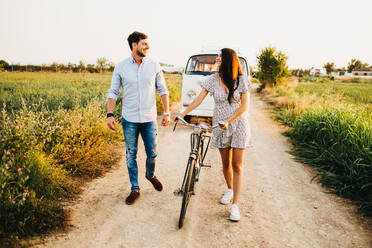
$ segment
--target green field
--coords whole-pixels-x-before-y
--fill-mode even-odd
[[[284,134],[290,137],[294,145],[293,152],[300,161],[317,168],[318,172],[315,176],[321,184],[331,192],[353,200],[359,207],[359,211],[367,215],[372,215],[372,80],[352,80],[332,81],[324,78],[304,80],[299,83],[295,80],[288,80],[285,84],[266,91],[266,99],[275,106],[274,113],[277,119],[291,128]]]
[[[110,86],[111,74],[69,73],[41,73],[1,72],[0,79],[1,130],[0,155],[2,159],[0,165],[1,172],[0,177],[0,239],[14,236],[25,236],[37,233],[43,233],[63,224],[67,213],[62,209],[61,201],[72,196],[78,192],[82,182],[101,174],[118,159],[118,153],[117,144],[124,139],[120,128],[115,132],[109,130],[106,126],[106,101],[107,92]],[[170,92],[170,104],[180,100],[181,94],[181,76],[174,74],[166,74],[165,78]],[[115,114],[118,122],[121,114],[121,101],[119,96]],[[159,97],[157,97],[158,106],[161,105]]]
[[[369,84],[365,83],[356,83],[338,82],[330,81],[326,83],[304,83],[300,84],[295,88],[295,92],[300,95],[309,94],[315,94],[319,97],[332,95],[333,96],[338,96],[342,97],[345,102],[353,104],[362,104],[370,108],[372,103],[372,83]]]

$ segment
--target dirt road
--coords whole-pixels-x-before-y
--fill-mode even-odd
[[[264,105],[256,96],[252,96],[250,115],[254,147],[246,151],[244,166],[244,184],[242,192],[240,207],[242,218],[240,222],[234,224],[228,220],[230,206],[219,205],[219,200],[226,188],[222,175],[219,155],[217,150],[210,150],[207,159],[213,168],[202,170],[196,193],[191,200],[183,229],[178,230],[177,226],[181,202],[181,198],[173,195],[173,191],[181,184],[189,148],[189,137],[190,129],[182,128],[173,133],[170,127],[159,129],[159,151],[156,174],[165,186],[163,192],[156,192],[148,181],[144,177],[144,150],[141,142],[138,160],[140,175],[141,198],[135,205],[129,206],[125,204],[125,198],[129,192],[130,186],[124,159],[112,171],[88,184],[80,198],[71,208],[72,212],[71,221],[73,227],[68,233],[55,235],[47,238],[43,244],[34,245],[38,247],[193,247],[336,247],[372,247],[372,229],[355,213],[355,208],[345,200],[325,193],[318,184],[310,182],[314,172],[309,168],[294,161],[287,152],[290,148],[288,141],[280,133],[282,129],[270,116]]]

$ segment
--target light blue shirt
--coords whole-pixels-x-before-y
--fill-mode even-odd
[[[165,83],[164,75],[158,62],[156,62],[148,58],[144,57],[140,66],[135,61],[131,55],[130,57],[118,63],[115,67],[113,74],[110,88],[108,92],[108,97],[117,100],[121,86],[123,89],[122,115],[128,122],[142,123],[155,121],[157,117],[156,100],[156,96],[155,89],[160,96],[167,94],[169,94]]]

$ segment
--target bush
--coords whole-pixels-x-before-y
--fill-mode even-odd
[[[286,65],[287,57],[285,54],[280,51],[277,51],[275,47],[266,47],[259,52],[261,53],[257,56],[258,62],[258,69],[257,76],[259,80],[260,80],[262,84],[258,91],[260,91],[266,87],[266,85],[274,86],[280,83],[283,79],[289,75],[288,66]]]
[[[170,107],[171,107],[173,103],[179,102],[181,100],[182,80],[182,76],[178,74],[172,74],[166,73],[164,74],[166,83],[169,93],[169,97]],[[161,99],[157,94],[156,103],[159,114],[163,112],[163,108],[161,100]]]
[[[65,213],[58,201],[76,191],[71,175],[90,176],[98,175],[103,171],[105,164],[111,164],[115,158],[111,145],[122,137],[121,132],[111,132],[105,126],[105,120],[103,112],[100,108],[100,103],[92,102],[86,108],[69,111],[62,109],[53,112],[46,109],[35,111],[31,108],[39,109],[39,106],[26,107],[25,103],[17,114],[8,115],[4,105],[2,112],[0,133],[2,138],[0,145],[0,155],[2,159],[0,166],[1,171],[0,178],[0,220],[3,224],[0,228],[0,237],[4,237],[10,233],[16,233],[20,235],[26,235],[43,232],[62,223],[65,218]]]
[[[0,155],[2,159],[0,166],[1,170],[0,179],[0,188],[1,192],[0,201],[0,220],[3,224],[0,228],[0,238],[6,234],[15,232],[22,235],[43,230],[57,221],[63,219],[64,215],[61,209],[52,204],[56,197],[60,196],[70,188],[67,178],[67,173],[61,167],[57,165],[53,159],[42,151],[42,147],[37,138],[38,133],[42,130],[38,129],[36,120],[41,116],[36,113],[22,111],[14,120],[10,119],[3,108],[0,133],[2,138],[0,146]],[[44,216],[49,215],[47,218],[39,219],[38,216]]]
[[[61,201],[78,192],[78,187],[84,179],[91,178],[99,175],[118,159],[117,142],[123,140],[122,131],[119,127],[117,132],[113,132],[106,127],[106,97],[112,75],[106,74],[73,74],[51,73],[15,73],[5,72],[1,75],[0,88],[0,103],[2,107],[0,119],[0,155],[2,159],[0,165],[0,243],[12,236],[24,236],[43,233],[63,224],[66,219],[66,213],[62,208]],[[166,79],[171,96],[170,103],[180,100],[181,76],[165,74]],[[115,117],[119,118],[121,114],[121,97],[119,97],[115,111]]]
[[[299,156],[303,162],[317,168],[319,173],[316,176],[322,185],[330,189],[331,192],[351,199],[357,202],[360,206],[360,211],[372,216],[372,130],[371,125],[372,121],[367,121],[355,112],[335,110],[309,111],[302,114],[296,119],[293,126],[286,134],[292,139],[294,146],[293,151],[295,155]]]
[[[304,78],[309,81],[305,83],[287,83],[264,91],[269,94],[268,98],[275,106],[274,112],[277,119],[291,128],[286,134],[290,136],[294,145],[293,152],[299,160],[316,168],[320,171],[315,177],[332,192],[355,201],[359,206],[359,211],[372,216],[371,191],[372,173],[371,169],[372,163],[372,146],[372,115],[371,109],[372,97],[370,93],[372,85],[367,83],[353,83],[349,80],[333,83],[326,77],[321,78]]]

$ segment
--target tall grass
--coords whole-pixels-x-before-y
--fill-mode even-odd
[[[114,163],[118,158],[117,142],[123,140],[121,128],[114,133],[106,127],[106,101],[107,92],[110,86],[111,74],[76,74],[54,73],[14,73],[6,72],[0,74],[0,101],[1,105],[0,132],[0,155],[2,159],[0,163],[0,240],[12,236],[25,236],[45,232],[63,224],[66,217],[66,213],[61,204],[62,200],[78,192],[82,179],[87,179],[99,175]],[[170,93],[171,104],[180,99],[180,75],[166,75],[166,79]],[[119,96],[115,113],[118,119],[121,115],[121,99]]]
[[[372,84],[366,83],[323,81],[319,82],[303,82],[298,84],[295,80],[266,92],[271,102],[275,103],[276,109],[275,114],[278,120],[291,127],[285,134],[289,136],[294,144],[293,153],[303,162],[317,168],[318,172],[315,176],[323,186],[327,187],[330,192],[352,199],[359,205],[359,211],[372,216],[372,96],[368,93],[372,91]]]
[[[167,86],[169,92],[170,102],[170,106],[171,106],[175,103],[179,102],[181,100],[182,80],[182,76],[178,74],[165,74],[165,78]],[[163,112],[163,108],[160,97],[157,94],[156,105],[157,103],[158,112]]]
[[[78,73],[74,74],[56,73],[20,73],[4,72],[0,74],[1,83],[0,92],[0,103],[2,107],[5,102],[7,111],[17,111],[22,108],[22,99],[28,105],[36,104],[41,108],[46,108],[49,110],[56,110],[60,107],[67,109],[73,109],[79,107],[85,107],[91,100],[104,101],[107,95],[107,91],[111,78],[111,74],[98,74]]]
[[[114,148],[115,142],[121,139],[120,132],[110,132],[105,126],[105,115],[97,102],[93,102],[84,107],[69,111],[61,108],[56,111],[35,111],[25,105],[15,114],[8,114],[3,107],[0,123],[1,127],[0,131],[1,135],[0,152],[1,160],[0,188],[1,192],[0,201],[0,222],[4,224],[0,228],[0,236],[6,236],[11,233],[15,233],[19,235],[26,235],[43,232],[62,223],[66,214],[58,203],[61,198],[66,197],[77,191],[77,181],[72,180],[77,176],[84,176],[93,177],[101,174],[105,167],[114,162],[117,157]]]
[[[372,214],[372,136],[371,119],[367,120],[363,118],[355,112],[334,109],[329,111],[319,110],[307,111],[298,117],[295,121],[293,126],[286,134],[291,137],[294,145],[293,153],[299,157],[301,161],[317,168],[319,173],[316,176],[321,184],[340,196],[350,198],[356,201],[361,206],[360,211],[370,215]]]
[[[46,72],[36,73],[18,72],[14,73],[10,72],[4,72],[0,74],[0,106],[6,105],[6,110],[15,112],[22,108],[22,100],[28,105],[36,105],[40,108],[46,108],[49,110],[56,110],[61,107],[68,110],[87,106],[88,103],[94,100],[102,104],[102,108],[106,108],[106,102],[107,92],[110,85],[112,74],[110,73],[101,74],[79,73],[50,73]],[[164,74],[166,83],[169,91],[170,105],[181,100],[182,76],[177,74],[168,74]],[[118,119],[121,115],[121,97],[118,97],[114,114]],[[159,113],[163,111],[161,101],[159,96],[157,96],[157,105]]]

